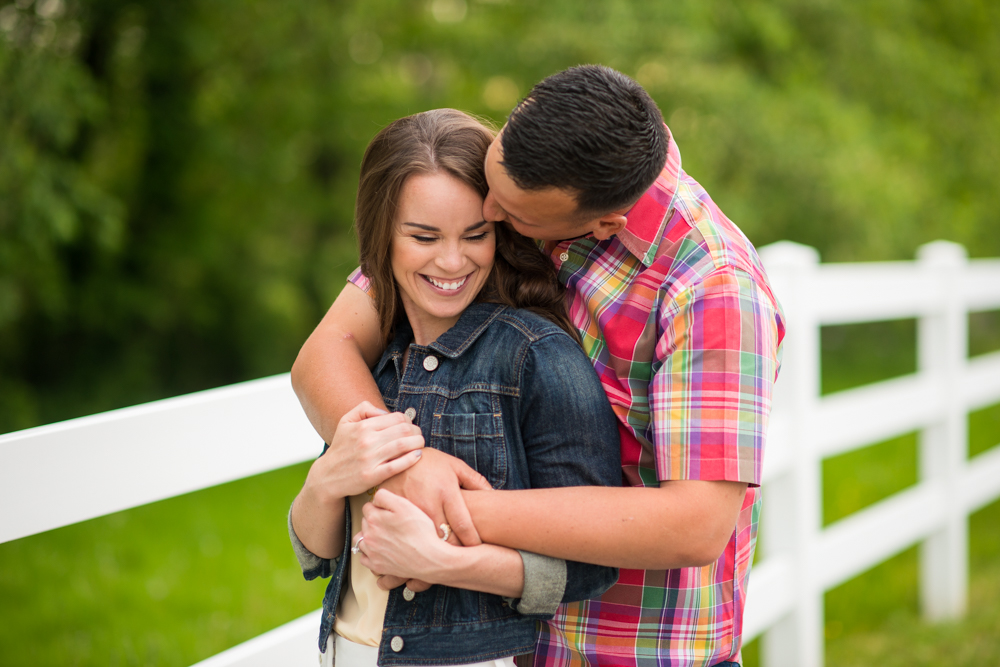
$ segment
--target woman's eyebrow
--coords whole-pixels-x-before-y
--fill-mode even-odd
[[[403,222],[403,226],[412,227],[425,231],[434,232],[441,232],[439,228],[429,225],[412,222]],[[467,227],[464,231],[469,232],[477,229],[489,223],[485,220],[482,220]]]

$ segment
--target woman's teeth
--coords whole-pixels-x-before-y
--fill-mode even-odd
[[[435,286],[441,289],[448,290],[456,290],[463,286],[466,281],[468,276],[464,277],[460,280],[452,282],[443,282],[427,275],[427,279]]]

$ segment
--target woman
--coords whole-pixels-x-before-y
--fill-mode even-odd
[[[313,466],[290,514],[290,533],[307,579],[333,574],[324,601],[319,647],[329,665],[335,650],[341,665],[512,665],[511,656],[533,650],[537,632],[536,619],[550,617],[557,603],[595,597],[617,579],[616,569],[564,561],[490,545],[459,547],[448,543],[449,525],[436,526],[411,503],[376,486],[431,452],[420,449],[421,444],[463,460],[496,488],[621,484],[616,421],[592,367],[577,343],[552,266],[529,240],[482,218],[482,204],[487,188],[481,166],[494,135],[473,118],[455,110],[436,110],[397,120],[374,137],[362,161],[355,222],[364,278],[352,277],[372,295],[387,348],[373,371],[390,415],[363,404],[344,417],[331,444]],[[403,586],[385,592],[377,586],[378,567],[391,564],[393,570],[436,585],[419,594]]]

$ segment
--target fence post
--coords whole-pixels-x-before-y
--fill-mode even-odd
[[[920,545],[920,597],[924,615],[929,621],[961,617],[966,607],[968,581],[968,518],[958,500],[961,496],[959,485],[968,454],[967,412],[962,400],[961,380],[968,358],[968,328],[966,307],[961,298],[962,273],[968,262],[966,250],[961,245],[944,241],[936,241],[919,247],[917,257],[924,270],[937,274],[938,289],[927,297],[933,301],[932,311],[918,320],[918,370],[931,377],[937,395],[936,402],[944,408],[941,420],[921,432],[919,440],[920,480],[938,485],[943,492],[946,517],[944,526]]]
[[[812,287],[819,262],[818,252],[811,247],[784,241],[761,248],[760,254],[786,318],[786,329],[781,372],[775,390],[773,412],[788,424],[792,464],[787,471],[768,483],[763,491],[760,544],[764,558],[785,557],[792,565],[793,585],[796,597],[793,610],[763,634],[761,644],[762,664],[766,667],[823,667],[823,592],[811,565],[822,524],[821,506],[822,492],[820,460],[807,435],[807,427],[816,411],[820,393],[819,326],[812,304]]]

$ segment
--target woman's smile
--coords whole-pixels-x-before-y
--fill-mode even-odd
[[[466,283],[469,277],[473,274],[471,273],[456,279],[441,279],[426,275],[421,274],[423,278],[433,286],[442,292],[447,293],[456,294]]]

